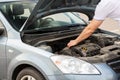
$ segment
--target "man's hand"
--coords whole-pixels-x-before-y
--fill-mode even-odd
[[[78,44],[79,43],[75,40],[71,40],[67,45],[69,48]]]
[[[92,33],[101,25],[103,21],[101,20],[102,21],[98,20],[94,20],[94,18],[89,25],[85,28],[75,40],[71,40],[67,45],[69,48],[76,45],[80,42],[86,39],[90,36],[91,36]]]

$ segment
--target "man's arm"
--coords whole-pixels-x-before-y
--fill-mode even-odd
[[[71,40],[67,45],[69,48],[76,45],[80,42],[86,39],[90,36],[91,36],[94,31],[102,24],[103,20],[97,20],[93,19],[90,23],[82,32],[75,40]]]

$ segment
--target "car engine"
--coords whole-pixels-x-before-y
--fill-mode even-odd
[[[94,34],[87,39],[82,42],[79,44],[70,48],[66,47],[66,45],[69,41],[70,39],[71,41],[71,38],[63,39],[54,41],[45,43],[44,44],[39,46],[39,48],[45,49],[47,51],[52,52],[56,54],[62,55],[66,55],[78,57],[89,57],[101,55],[111,53],[111,52],[117,54],[115,53],[120,53],[120,49],[119,44],[120,46],[120,42],[118,38],[119,37],[108,35],[109,34],[97,33],[99,34]]]
[[[85,43],[87,44],[79,45],[69,48],[71,49],[68,48],[65,48],[61,51],[58,53],[72,56],[82,56],[80,57],[93,56],[99,54],[100,54],[100,46],[96,44],[92,43]]]
[[[120,44],[119,43],[115,44],[115,42],[119,42],[117,38],[118,37],[112,36],[111,36],[104,34],[93,34],[91,37],[84,41],[82,43],[70,48],[67,48],[67,47],[62,50],[59,52],[57,53],[61,54],[73,56],[89,57],[91,57],[92,56],[104,54],[106,49],[105,50],[106,47],[110,47],[109,49],[108,51],[107,49],[108,52],[113,49],[114,51],[119,50],[120,53],[120,47],[116,46]],[[109,46],[113,46],[114,44],[114,47],[111,47]]]

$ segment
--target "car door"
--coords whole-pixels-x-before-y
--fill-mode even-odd
[[[6,58],[5,47],[7,39],[4,26],[2,22],[1,21],[0,19],[0,80],[3,79],[5,79],[6,75],[6,69],[7,71],[6,66]]]

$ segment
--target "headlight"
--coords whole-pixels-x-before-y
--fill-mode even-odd
[[[87,62],[73,57],[67,56],[52,56],[51,59],[56,66],[64,73],[67,74],[71,74],[69,73],[74,74],[100,74],[100,72],[91,64]]]

